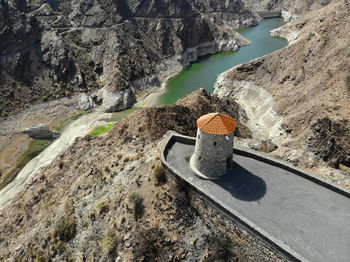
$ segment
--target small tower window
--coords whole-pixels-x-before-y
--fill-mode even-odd
[[[217,144],[217,142],[215,140],[213,144],[214,144],[215,147]]]
[[[200,134],[198,134],[198,139],[200,139]]]

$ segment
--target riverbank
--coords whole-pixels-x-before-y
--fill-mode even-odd
[[[137,101],[133,107],[142,108],[165,104],[160,101],[159,103],[159,98],[166,93],[168,84],[171,79],[175,77],[188,68],[201,61],[206,57],[223,52],[234,52],[238,50],[242,47],[251,44],[251,41],[241,35],[235,34],[233,39],[216,42],[208,42],[201,44],[201,45],[186,49],[184,53],[180,56],[176,56],[166,60],[159,65],[156,66],[158,73],[156,76],[151,77],[137,81],[137,85],[134,82],[134,86],[143,90],[137,97]],[[154,86],[148,86],[148,83],[152,83],[152,79],[155,77],[160,81],[160,87]],[[142,86],[143,83],[146,86]],[[182,96],[177,98],[182,98]]]
[[[238,52],[228,52],[223,55],[221,53],[206,57],[186,68],[179,74],[177,76],[170,79],[164,93],[159,98],[158,105],[175,103],[178,99],[200,88],[203,88],[212,93],[215,81],[220,74],[236,65],[244,63],[251,60],[265,55],[286,46],[287,45],[287,41],[270,36],[270,31],[284,24],[284,20],[281,18],[262,20],[258,26],[238,30],[242,37],[250,41],[251,44],[241,47]]]

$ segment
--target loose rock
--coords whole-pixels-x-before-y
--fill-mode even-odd
[[[24,130],[23,133],[26,134],[32,138],[36,139],[49,140],[57,138],[60,134],[56,132],[50,130],[47,125],[41,124],[37,125],[35,125]]]

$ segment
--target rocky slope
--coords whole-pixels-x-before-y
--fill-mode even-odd
[[[319,159],[337,168],[350,165],[350,57],[349,46],[350,36],[349,32],[350,24],[350,4],[348,0],[339,0],[319,10],[311,12],[300,19],[288,24],[278,31],[284,36],[293,36],[291,44],[285,48],[266,56],[236,67],[222,74],[219,78],[216,87],[216,93],[222,96],[233,96],[238,98],[249,117],[259,120],[257,129],[271,132],[267,135],[274,139],[280,146],[303,151],[299,158],[307,157],[306,152],[311,152]],[[285,157],[289,154],[281,149],[279,157]],[[252,107],[257,96],[261,100],[257,106]],[[261,107],[268,99],[269,108]]]
[[[192,135],[196,133],[195,119],[204,113],[216,111],[227,113],[244,122],[246,117],[235,101],[228,99],[221,100],[202,91],[197,91],[175,105],[137,111],[118,123],[114,130],[108,136],[79,138],[72,147],[32,180],[11,206],[4,209],[0,215],[0,261],[190,261],[197,259],[205,261],[282,261],[263,245],[256,249],[246,244],[249,238],[247,233],[236,234],[233,238],[227,224],[222,231],[206,221],[193,206],[192,201],[186,190],[167,180],[160,165],[158,144],[165,133],[170,129],[185,134]],[[249,137],[249,131],[241,125],[237,134],[241,137]],[[210,208],[206,208],[204,212],[213,221],[215,213],[209,213]]]
[[[294,1],[286,0],[264,0],[260,1],[254,0],[243,0],[246,6],[252,10],[256,11],[269,10],[282,10],[287,11],[293,14],[299,14],[297,15],[303,14],[311,10],[318,9],[325,6],[329,4],[333,0],[298,0]]]
[[[41,1],[5,0],[0,3],[0,116],[5,116],[22,108],[26,105],[54,99],[77,92],[88,92],[102,88],[99,92],[94,94],[92,98],[99,104],[103,101],[104,111],[115,111],[127,108],[135,102],[135,93],[146,88],[158,86],[163,79],[195,60],[199,56],[225,50],[236,49],[247,42],[232,29],[242,26],[247,26],[257,23],[257,18],[248,11],[240,0],[222,2],[218,1],[186,0],[139,1],[123,0],[111,1],[107,0]]]

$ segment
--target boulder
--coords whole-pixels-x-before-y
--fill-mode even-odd
[[[283,17],[286,22],[290,22],[295,20],[299,18],[299,16],[295,14],[293,14],[287,11],[282,11],[281,13],[282,19]]]
[[[101,107],[102,111],[107,112],[115,112],[124,110],[130,108],[135,103],[136,99],[134,94],[132,90],[128,89],[121,91],[112,92],[105,89],[103,89],[102,94],[103,101]]]
[[[93,109],[95,106],[95,104],[92,97],[91,96],[86,94],[82,94],[78,99],[78,103],[77,108],[81,110],[85,110],[85,111]]]
[[[56,132],[50,130],[47,125],[43,124],[39,124],[30,127],[24,130],[23,133],[34,139],[50,140],[59,137],[60,134]]]
[[[269,139],[265,140],[254,140],[251,142],[250,142],[248,146],[252,149],[263,152],[268,153],[269,153],[274,151],[279,147]]]

